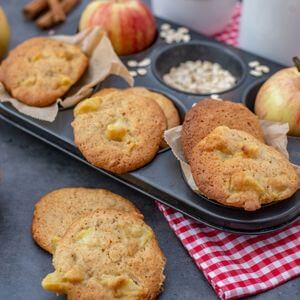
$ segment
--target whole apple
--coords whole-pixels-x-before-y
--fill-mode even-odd
[[[6,16],[5,15],[0,5],[0,59],[3,57],[6,52],[7,51],[10,37],[10,31]]]
[[[295,136],[300,136],[300,74],[296,67],[292,67],[283,69],[276,73],[265,82],[259,91],[255,103],[255,112],[261,120],[262,119],[278,122],[289,123],[290,129],[289,134]]]
[[[82,14],[79,27],[80,31],[93,26],[98,26],[106,30],[115,50],[118,55],[128,55],[136,53],[145,49],[153,43],[156,35],[156,25],[154,17],[148,7],[141,0],[98,0],[90,3],[86,8]]]

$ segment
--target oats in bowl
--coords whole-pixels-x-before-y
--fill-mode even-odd
[[[181,91],[193,93],[198,94],[209,94],[222,92],[231,89],[236,83],[237,79],[227,70],[223,68],[220,64],[207,61],[196,60],[198,61],[187,61],[180,64],[179,66],[171,68],[170,72],[163,76],[163,79],[166,84],[172,87]]]

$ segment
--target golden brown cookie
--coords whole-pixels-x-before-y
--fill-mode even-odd
[[[180,117],[177,109],[171,100],[169,99],[165,96],[159,93],[153,92],[145,88],[141,87],[136,87],[132,88],[126,89],[127,92],[134,93],[143,97],[147,97],[155,101],[160,107],[165,115],[167,122],[167,129],[171,129],[172,128],[180,125]],[[105,88],[95,94],[94,96],[103,96],[111,94],[111,93],[120,92],[124,91],[124,90],[113,88]],[[166,142],[163,140],[161,144],[161,148],[164,148],[168,146]]]
[[[72,225],[58,244],[53,257],[55,272],[50,274],[42,281],[42,285],[46,290],[58,293],[67,294],[69,300],[87,299],[100,300],[126,299],[135,300],[155,299],[161,290],[164,279],[163,271],[165,264],[165,257],[160,249],[153,231],[137,215],[111,210],[100,210],[78,220]]]
[[[2,62],[1,69],[1,78],[3,83],[12,96],[25,104],[38,107],[44,107],[53,104],[59,98],[65,95],[68,90],[79,80],[88,66],[88,59],[78,46],[55,40],[48,38],[39,37],[30,39],[24,42],[11,51],[7,59]]]
[[[163,137],[163,133],[166,128],[166,119],[160,107],[152,100],[146,97],[142,97],[126,91],[101,96],[97,96],[83,101],[75,108],[74,112],[75,118],[72,124],[74,132],[75,143],[86,159],[92,164],[96,166],[115,173],[125,173],[139,168],[150,162],[156,154]]]
[[[103,89],[102,89],[94,94],[93,97],[99,96],[103,96],[110,95],[112,93],[121,91],[120,89],[114,88],[105,88]]]
[[[48,252],[53,253],[55,249],[56,245],[59,240],[65,233],[71,224],[77,219],[98,209],[112,209],[139,214],[142,218],[142,216],[132,203],[122,197],[107,190],[101,189],[73,188],[63,188],[47,194],[43,197],[40,200],[35,206],[32,224],[32,235],[37,244]]]
[[[161,108],[165,115],[167,120],[167,129],[170,129],[180,125],[180,117],[177,109],[173,103],[172,101],[162,94],[150,91],[148,89],[140,87],[130,88],[129,90],[139,95],[143,96],[148,97],[157,102],[157,103]],[[165,148],[169,145],[163,140],[161,146],[161,148]]]
[[[261,142],[248,133],[239,130],[231,129],[225,126],[220,126],[215,129],[195,146],[192,153],[190,164],[193,177],[200,191],[209,198],[217,201],[225,205],[239,207],[249,211],[253,211],[259,209],[261,205],[286,199],[293,195],[297,191],[299,184],[298,176],[290,163],[283,155],[273,148]]]
[[[185,155],[188,161],[190,161],[193,148],[199,141],[205,137],[214,129],[219,126],[226,126],[233,129],[242,130],[248,132],[261,141],[264,142],[264,138],[262,130],[260,126],[258,117],[243,105],[229,101],[220,101],[209,99],[204,99],[198,103],[187,112],[183,125],[182,132],[182,144]]]
[[[180,125],[180,119],[179,114],[175,106],[172,101],[162,94],[150,91],[148,89],[141,87],[135,87],[128,89],[128,90],[140,95],[148,97],[157,102],[157,103],[161,108],[165,115],[167,120],[167,129],[170,129],[179,125]]]

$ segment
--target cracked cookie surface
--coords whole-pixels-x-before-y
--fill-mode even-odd
[[[88,59],[78,46],[73,45],[52,39],[48,38],[39,37],[30,39],[22,43],[10,52],[8,58],[3,61],[0,70],[1,76],[1,80],[10,94],[15,98],[24,103],[31,106],[42,107],[48,106],[52,104],[59,98],[65,95],[68,90],[78,81],[85,71],[88,66]]]
[[[172,100],[171,100],[164,95],[160,93],[151,91],[143,87],[136,87],[132,88],[126,89],[127,92],[134,93],[137,95],[143,96],[149,98],[153,100],[159,105],[163,112],[166,118],[167,122],[167,130],[180,125],[180,117],[177,109]],[[94,95],[99,95],[101,96],[111,94],[109,93],[121,92],[125,91],[125,90],[113,88],[105,88],[100,91],[96,94]],[[169,145],[163,140],[160,146],[161,148],[165,148]]]
[[[109,171],[120,174],[135,170],[149,163],[155,157],[163,138],[163,134],[166,128],[166,119],[158,104],[149,98],[134,94],[124,90],[122,93],[109,93],[105,95],[97,94],[90,98],[83,101],[77,105],[74,111],[75,118],[72,124],[74,131],[74,137],[75,143],[84,156],[91,164]]]
[[[259,209],[261,205],[286,199],[292,196],[297,190],[299,186],[299,179],[293,167],[290,163],[283,155],[273,148],[262,143],[248,133],[238,130],[230,129],[225,126],[220,126],[215,129],[195,146],[192,153],[190,164],[193,177],[200,191],[209,198],[217,201],[225,205],[243,208],[249,211],[253,211]]]
[[[72,223],[81,217],[98,209],[113,209],[137,214],[141,215],[137,208],[128,200],[107,190],[101,189],[75,188],[63,188],[49,193],[42,197],[35,206],[32,224],[32,234],[33,238],[40,247],[53,254],[57,244]]]
[[[194,147],[199,141],[207,136],[214,129],[219,126],[226,126],[233,129],[242,130],[251,134],[264,143],[264,138],[262,130],[260,126],[258,117],[249,110],[248,108],[241,104],[228,101],[221,101],[209,99],[204,99],[191,108],[186,114],[182,130],[182,143],[184,152],[187,160],[189,161]]]
[[[165,264],[165,258],[160,249],[152,229],[143,222],[137,215],[109,210],[100,210],[73,223],[65,235],[58,244],[52,260],[56,271],[46,276],[42,283],[44,288],[53,292],[67,294],[69,300],[79,299],[108,300],[118,299],[135,300],[141,299],[146,300],[156,299],[161,290],[164,279],[163,271]]]

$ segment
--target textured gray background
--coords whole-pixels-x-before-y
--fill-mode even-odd
[[[186,252],[151,199],[144,196],[102,175],[53,148],[26,134],[0,121],[0,169],[1,173],[0,192],[0,299],[23,300],[48,299],[66,299],[62,297],[57,298],[54,294],[44,292],[40,286],[40,282],[44,275],[51,271],[51,257],[36,246],[30,238],[30,225],[34,204],[44,194],[56,188],[70,186],[100,187],[110,189],[132,200],[145,215],[147,223],[152,226],[158,237],[161,246],[168,259],[166,271],[166,278],[165,290],[160,299],[166,300],[181,299],[191,300],[198,299],[217,299],[212,289]],[[26,1],[18,0],[0,0],[1,4],[7,12],[12,28],[12,46],[27,38],[42,33],[37,30],[33,24],[24,20],[20,9]],[[300,279],[295,279],[281,286],[251,299],[277,300],[282,299],[300,299]],[[75,28],[69,28],[68,24],[79,18],[80,11],[87,1],[82,1],[82,5],[76,9],[69,18],[68,23],[56,29],[57,32],[72,33]]]

